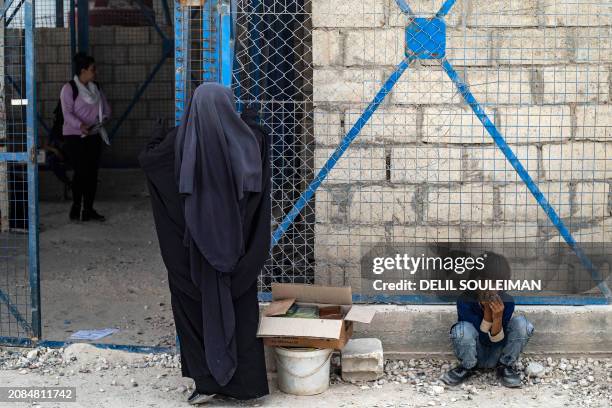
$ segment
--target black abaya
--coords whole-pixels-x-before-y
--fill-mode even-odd
[[[168,132],[158,129],[146,149],[141,153],[139,160],[147,177],[162,257],[167,268],[175,323],[181,347],[182,374],[195,380],[197,390],[201,393],[225,395],[240,399],[256,398],[268,394],[268,389],[263,344],[256,336],[259,317],[259,309],[257,295],[257,277],[268,255],[270,238],[270,185],[269,142],[267,136],[246,114],[242,116],[254,133],[261,151],[262,173],[262,190],[257,193],[247,193],[240,202],[245,251],[232,273],[228,274],[235,321],[234,340],[236,345],[237,365],[230,380],[221,386],[211,372],[204,344],[211,331],[205,330],[206,321],[205,314],[217,314],[222,312],[220,305],[211,304],[200,289],[202,281],[194,282],[194,269],[201,271],[199,276],[205,279],[206,274],[216,276],[217,272],[203,256],[194,256],[193,246],[185,246],[185,221],[183,199],[179,194],[175,174],[175,149],[176,127]]]

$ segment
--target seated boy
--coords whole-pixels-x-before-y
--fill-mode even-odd
[[[504,386],[511,387],[521,387],[521,378],[514,368],[514,364],[534,331],[532,324],[523,316],[513,316],[515,304],[513,298],[505,292],[480,290],[475,292],[468,291],[463,293],[457,301],[458,321],[450,330],[450,335],[456,357],[460,360],[460,364],[446,373],[442,378],[445,383],[452,386],[458,385],[475,373],[476,368],[497,368],[497,374]],[[484,268],[477,279],[483,282],[487,280],[504,280],[510,278],[510,268],[506,259],[498,254],[487,253]]]

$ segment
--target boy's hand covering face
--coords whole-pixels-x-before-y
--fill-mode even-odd
[[[492,314],[492,316],[494,320],[502,318],[504,309],[504,303],[498,297],[498,299],[490,303],[489,304]]]

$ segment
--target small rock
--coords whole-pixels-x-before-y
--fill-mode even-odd
[[[530,377],[542,377],[545,373],[545,369],[541,364],[533,362],[530,362],[525,369],[525,374]]]
[[[595,378],[591,375],[590,374],[587,378],[587,381],[592,383],[593,382],[595,381]]]
[[[37,349],[33,349],[27,353],[27,358],[28,360],[32,360],[36,358],[39,354],[39,350]]]
[[[434,394],[439,395],[443,393],[444,393],[445,390],[443,386],[435,385],[431,387],[431,392],[432,390]]]
[[[583,386],[583,387],[588,385],[588,381],[586,379],[582,379],[579,381],[579,385],[582,386]]]

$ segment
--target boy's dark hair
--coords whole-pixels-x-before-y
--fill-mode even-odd
[[[509,264],[506,258],[502,255],[492,252],[486,252],[486,257],[483,253],[484,259],[484,267],[478,275],[478,279],[495,280],[506,280],[510,279],[511,275],[511,269]]]
[[[74,63],[75,75],[79,76],[82,70],[87,70],[91,65],[95,63],[94,58],[90,56],[83,52],[80,52],[75,55],[73,59]]]

